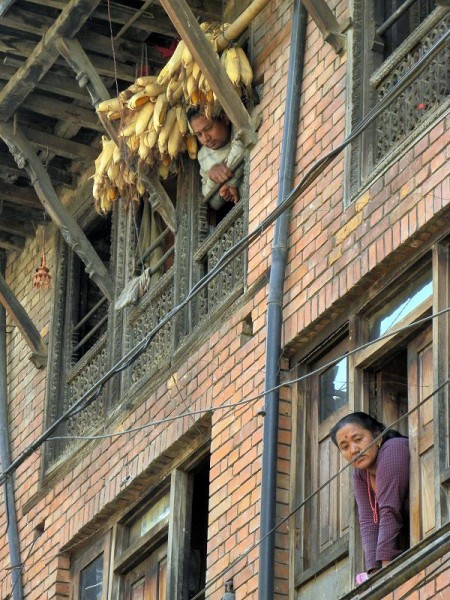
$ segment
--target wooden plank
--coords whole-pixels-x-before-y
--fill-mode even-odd
[[[8,9],[15,1],[16,0],[2,0],[0,3],[0,17],[1,17],[6,13]]]
[[[87,160],[92,161],[96,159],[99,154],[99,150],[86,145],[32,129],[23,128],[24,134],[34,147],[52,152],[53,154],[65,157],[71,159]]]
[[[53,94],[65,96],[76,101],[86,101],[88,97],[85,91],[77,85],[75,81],[61,74],[47,73],[41,81],[37,84],[36,89],[47,91]],[[0,79],[8,81],[15,74],[17,69],[23,65],[23,62],[18,59],[12,59],[6,58],[4,62],[0,63]]]
[[[30,176],[36,191],[44,207],[54,223],[60,228],[62,236],[84,263],[87,272],[92,279],[96,283],[108,300],[112,301],[114,285],[108,271],[75,219],[67,210],[61,202],[56,193],[46,170],[34,152],[31,145],[19,127],[14,128],[11,123],[0,123],[0,135],[7,144],[17,163],[20,167],[26,169]]]
[[[8,251],[19,252],[23,250],[25,246],[25,238],[20,236],[16,236],[5,233],[0,232],[0,248]]]
[[[16,164],[12,158],[11,154],[0,151],[0,181],[9,182],[15,182],[20,177],[24,177],[29,180],[29,174],[18,168]],[[58,185],[62,185],[72,189],[74,186],[71,174],[67,171],[48,165],[47,170],[52,180],[58,183]]]
[[[31,53],[24,66],[18,70],[0,93],[0,120],[9,120],[20,105],[53,64],[58,55],[54,49],[54,43],[60,37],[74,37],[98,5],[101,0],[71,0],[66,6],[57,19]]]
[[[0,186],[0,199],[3,199],[11,201],[20,206],[35,208],[40,208],[41,206],[38,196],[32,188],[28,187],[23,187],[5,183]]]
[[[169,527],[167,559],[168,563],[167,598],[182,598],[184,565],[186,546],[186,534],[188,526],[190,500],[189,487],[189,474],[183,471],[176,469],[171,474]]]
[[[102,101],[110,98],[109,92],[87,56],[78,40],[72,39],[60,38],[56,45],[58,50],[68,63],[75,73],[79,82],[80,86],[85,87],[90,95],[93,106],[96,107]]]
[[[254,143],[256,139],[249,114],[243,104],[226,74],[216,54],[201,29],[194,15],[185,0],[160,0],[161,5],[163,6],[175,27],[185,42],[216,95],[225,112],[237,130],[248,131],[248,143]]]
[[[94,111],[89,109],[84,108],[77,105],[54,99],[36,93],[31,95],[23,102],[22,107],[39,114],[76,124],[80,127],[85,127],[97,131],[104,131]]]
[[[310,15],[323,35],[326,42],[330,43],[338,54],[342,53],[345,49],[346,45],[346,38],[343,32],[349,24],[348,22],[343,25],[339,24],[337,19],[325,0],[301,0]]]
[[[0,301],[11,318],[16,325],[33,353],[32,359],[37,368],[43,367],[46,363],[47,351],[47,347],[26,311],[8,286],[2,274],[0,274]]]
[[[19,212],[2,207],[0,210],[0,231],[20,237],[34,237],[36,233],[35,228],[31,219],[26,221],[24,220],[24,215],[19,213]]]

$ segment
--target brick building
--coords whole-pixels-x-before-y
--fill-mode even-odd
[[[256,138],[247,111],[211,62],[183,0],[123,4],[89,0],[0,2],[0,97],[1,177],[0,242],[4,258],[0,287],[1,312],[0,367],[2,390],[2,484],[0,520],[0,599],[221,599],[231,579],[236,599],[450,598],[450,536],[448,507],[450,462],[448,393],[450,238],[448,24],[448,3],[440,0],[343,2],[339,0],[250,2],[188,2],[196,18],[235,22],[249,6],[260,5],[239,40],[251,59],[261,121]],[[219,212],[200,202],[198,164],[183,157],[177,176],[145,190],[158,207],[170,198],[175,226],[163,211],[164,228],[146,256],[158,251],[148,288],[138,302],[116,309],[122,290],[141,273],[145,260],[139,246],[142,211],[117,200],[106,218],[97,216],[92,197],[92,176],[103,127],[93,109],[106,93],[115,96],[115,76],[122,89],[133,82],[142,55],[157,72],[167,59],[162,53],[178,35],[199,51],[198,63],[211,72],[218,98],[236,128],[249,132],[240,202]],[[328,430],[343,414],[362,409],[410,437],[410,549],[355,590],[355,575],[365,569],[348,469],[331,479],[344,465],[330,439]],[[317,177],[301,183],[315,162],[337,147],[382,102],[382,109],[366,128],[330,160]],[[296,190],[283,226],[259,228],[292,187]],[[32,288],[32,280],[43,256],[51,272],[52,290]],[[218,260],[249,232],[256,232],[249,244],[222,268]],[[274,290],[275,255],[288,253],[281,269],[283,287]],[[280,308],[280,327],[271,338],[270,304]],[[114,35],[114,57],[111,52],[110,24]]]

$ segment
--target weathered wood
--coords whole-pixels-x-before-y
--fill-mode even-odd
[[[26,169],[29,174],[36,191],[43,205],[55,224],[60,228],[62,236],[84,263],[86,271],[108,299],[112,301],[113,291],[113,283],[106,268],[84,233],[76,221],[63,205],[56,194],[46,170],[34,152],[31,145],[19,127],[15,128],[9,123],[0,123],[0,135],[7,144],[17,163],[20,167]]]
[[[96,107],[102,101],[110,98],[110,94],[82,47],[78,40],[72,39],[60,38],[56,44],[59,52],[65,59],[75,73],[80,87],[86,87],[91,99],[93,106]]]
[[[31,53],[24,66],[18,70],[0,93],[0,120],[8,120],[53,64],[57,56],[54,47],[54,42],[60,37],[74,37],[97,6],[101,0],[71,0],[66,6],[55,22]]]
[[[0,231],[20,237],[34,237],[36,232],[31,219],[27,221],[24,220],[24,215],[22,215],[17,211],[6,209],[3,206],[0,210]]]
[[[0,274],[0,301],[9,315],[16,325],[33,353],[31,359],[37,368],[41,368],[45,366],[47,355],[47,347],[26,311],[8,286],[2,274]]]
[[[99,151],[89,146],[39,131],[27,128],[23,128],[24,134],[34,147],[52,152],[54,154],[71,159],[83,159],[91,161],[98,157]]]
[[[346,38],[343,33],[350,23],[340,24],[325,0],[302,0],[302,4],[303,4],[321,32],[325,41],[331,44],[337,53],[342,53],[346,47]]]
[[[32,188],[13,185],[11,184],[5,183],[0,186],[0,199],[12,201],[17,205],[25,207],[40,208],[41,206],[39,199],[35,192]]]
[[[0,17],[1,17],[5,14],[9,7],[13,4],[15,0],[2,0],[0,3]]]
[[[161,183],[158,176],[153,174],[149,176],[142,175],[142,179],[149,196],[149,201],[153,209],[159,213],[171,231],[175,233],[177,229],[176,216],[174,205]]]
[[[91,110],[72,104],[49,98],[45,96],[37,94],[32,94],[23,102],[22,106],[27,109],[40,114],[57,119],[74,123],[81,127],[85,127],[97,131],[102,131],[103,129],[97,118],[96,114]]]
[[[185,42],[195,60],[204,74],[227,115],[237,129],[248,133],[246,142],[254,143],[256,139],[249,115],[242,102],[226,74],[216,54],[201,29],[194,15],[185,0],[160,0],[161,5],[163,6],[177,30]]]
[[[36,89],[46,91],[54,94],[68,97],[75,101],[87,101],[88,97],[85,91],[79,87],[73,79],[59,74],[47,73],[41,81],[37,84]],[[23,65],[23,60],[6,58],[6,62],[0,63],[0,79],[8,81],[15,74],[17,69]]]
[[[21,236],[16,236],[5,233],[0,232],[0,248],[10,251],[14,251],[14,252],[23,250],[25,246],[25,238]]]
[[[167,581],[167,598],[182,598],[184,564],[185,558],[188,516],[189,518],[188,509],[192,500],[189,493],[189,476],[186,472],[176,469],[171,473],[170,500],[170,510],[168,544],[167,560],[168,566],[167,571],[169,575]]]
[[[15,182],[20,176],[29,179],[28,174],[18,168],[10,153],[0,151],[0,163],[1,167],[0,172],[0,181],[3,181],[7,183]],[[72,188],[73,184],[72,177],[70,173],[61,169],[53,167],[50,165],[47,170],[51,178],[59,184]]]

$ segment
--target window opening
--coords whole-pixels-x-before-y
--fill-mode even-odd
[[[74,302],[72,308],[72,342],[73,346],[72,353],[73,362],[77,362],[105,333],[107,329],[108,311],[108,302],[98,287],[89,276],[84,264],[78,256],[73,253],[73,273],[68,273],[69,277],[73,278],[74,294]],[[111,217],[98,221],[87,235],[88,239],[107,268],[110,262],[111,234]]]
[[[377,362],[377,366],[366,371],[369,378],[369,412],[379,420],[387,425],[396,421],[412,409],[433,391],[433,353],[431,327],[427,327],[424,331],[413,333],[398,349],[389,351]],[[435,522],[434,450],[433,415],[433,398],[431,398],[406,418],[402,419],[392,427],[409,438],[411,458],[410,467],[410,540],[404,540],[404,547],[414,544],[434,530]]]
[[[163,496],[148,509],[131,525],[129,532],[129,545],[131,545],[137,541],[149,531],[158,524],[166,520],[170,513],[170,497],[168,493]]]
[[[322,423],[324,421],[340,408],[348,403],[347,382],[347,358],[345,357],[335,365],[324,371],[319,378],[319,422]]]
[[[392,300],[371,317],[370,340],[376,339],[386,333],[389,329],[412,313],[417,308],[426,301],[431,298],[433,289],[431,271],[427,271],[413,280]]]
[[[207,552],[208,518],[209,492],[209,457],[197,471],[192,474],[192,510],[190,526],[190,537],[188,551],[188,572],[187,576],[188,598],[191,599],[205,586],[206,580]],[[202,595],[201,600],[206,596]]]
[[[382,41],[383,55],[384,59],[388,58],[418,26],[422,22],[431,14],[435,7],[435,0],[383,0],[375,2],[375,10],[377,23],[381,21],[381,25],[377,28],[376,33]]]
[[[103,554],[101,554],[80,572],[80,583],[79,600],[101,600],[103,592]]]
[[[161,216],[153,210],[148,199],[144,198],[135,209],[134,217],[137,235],[135,265],[135,275],[141,275],[146,269],[151,279],[149,287],[153,286],[160,277],[172,267],[174,260],[174,235]],[[177,177],[170,177],[160,182],[175,206],[176,206],[177,196]]]

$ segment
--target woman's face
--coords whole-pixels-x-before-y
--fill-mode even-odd
[[[367,446],[374,440],[374,436],[370,431],[355,423],[351,423],[345,425],[339,429],[336,435],[336,441],[339,449],[345,459],[349,462],[357,455],[361,452],[364,451],[360,458],[351,464],[353,467],[359,469],[371,469],[374,465],[378,456],[379,447],[375,444],[366,450]]]

